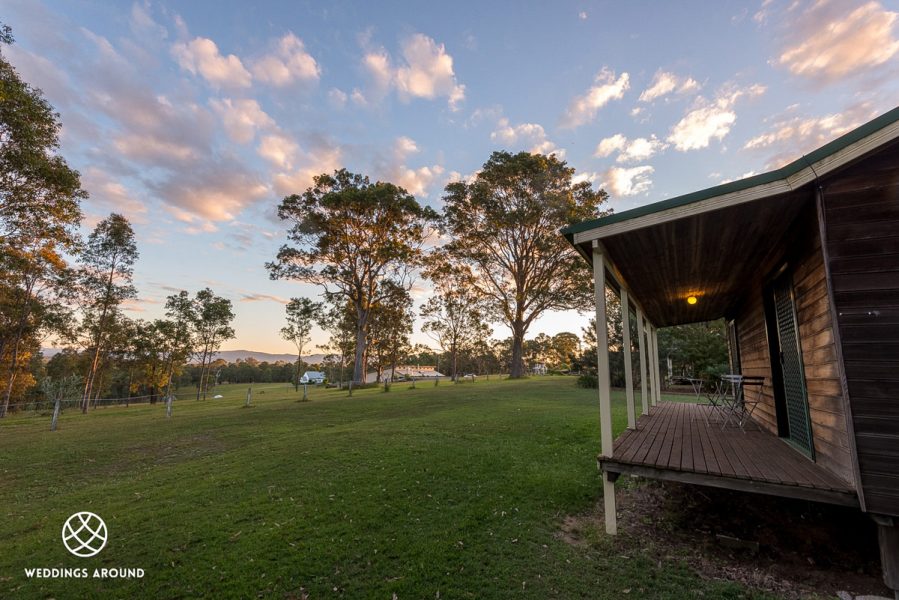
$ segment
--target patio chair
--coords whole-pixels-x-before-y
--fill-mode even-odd
[[[707,425],[711,425],[712,422],[718,423],[720,418],[720,414],[724,406],[724,396],[728,390],[721,380],[713,380],[707,382],[701,379],[696,379],[690,382],[694,385],[694,392],[696,393],[697,403],[702,404],[709,409],[702,412]],[[707,401],[703,403],[699,402],[703,395]]]
[[[724,390],[720,397],[721,405],[724,416],[724,421],[722,425],[722,431],[733,420],[745,434],[745,426],[761,399],[761,393],[764,382],[764,377],[758,376],[746,376],[739,374],[722,375],[722,386]]]

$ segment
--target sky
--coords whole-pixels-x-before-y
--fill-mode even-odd
[[[61,153],[80,174],[90,197],[84,205],[86,231],[114,210],[133,222],[141,255],[134,272],[140,298],[125,307],[131,318],[159,318],[167,294],[209,286],[234,302],[236,337],[222,348],[288,353],[293,347],[278,336],[289,297],[319,295],[314,285],[270,280],[264,266],[287,238],[275,210],[284,195],[304,192],[315,175],[343,167],[403,186],[421,202],[440,210],[445,184],[474,175],[494,150],[554,152],[576,169],[577,177],[609,192],[609,208],[621,211],[776,168],[896,106],[899,86],[899,2],[841,0],[737,2],[307,2],[144,2],[0,0],[2,20],[12,26],[17,43],[3,51],[25,80],[42,89],[62,118]],[[588,317],[568,312],[545,315],[528,334],[580,331]],[[414,289],[419,306],[428,296],[426,284]],[[312,343],[324,344],[327,335],[315,328]],[[416,328],[414,340],[435,345]],[[494,337],[507,337],[509,332],[497,324]]]

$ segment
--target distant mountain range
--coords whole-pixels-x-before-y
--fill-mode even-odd
[[[259,361],[272,363],[280,361],[292,363],[296,361],[296,354],[278,354],[247,350],[227,350],[218,352],[216,358],[221,358],[228,362],[234,362],[251,358]],[[314,354],[303,357],[304,362],[310,364],[317,364],[323,362],[325,354]],[[47,360],[62,350],[59,348],[43,348],[42,352],[44,356]]]

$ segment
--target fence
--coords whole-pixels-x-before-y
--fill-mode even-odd
[[[161,394],[154,395],[149,395],[115,398],[99,398],[91,399],[89,403],[90,408],[114,406],[128,406],[134,404],[151,404],[155,396],[155,403],[164,404],[166,397]],[[56,400],[48,399],[27,402],[23,402],[9,405],[8,410],[10,415],[31,416],[49,415],[53,412]],[[81,410],[82,398],[73,398],[60,401],[60,410],[73,409]]]

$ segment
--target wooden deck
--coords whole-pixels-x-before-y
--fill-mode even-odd
[[[653,478],[859,507],[857,495],[852,486],[807,458],[782,440],[752,423],[747,423],[745,433],[732,423],[723,431],[720,423],[707,423],[707,416],[714,416],[706,405],[668,402],[662,402],[637,420],[637,429],[625,431],[614,443],[613,458],[599,457],[600,469],[613,474],[623,473]]]

